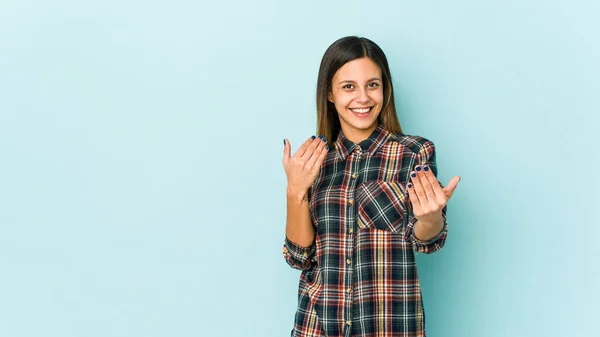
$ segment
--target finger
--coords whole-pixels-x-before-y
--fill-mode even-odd
[[[288,162],[290,157],[290,151],[291,145],[287,139],[284,139],[284,147],[283,164],[286,165],[287,165]]]
[[[426,166],[423,166],[424,175],[425,177],[428,181],[429,182],[434,194],[434,198],[439,202],[437,203],[445,203],[447,200],[446,196],[442,188],[440,183],[429,166],[425,165]]]
[[[417,199],[422,209],[428,202],[427,197],[416,172],[414,171],[412,172],[411,173],[411,181],[417,197]]]
[[[300,147],[293,156],[295,157],[299,157],[303,156],[305,152],[316,137],[315,136],[311,136],[313,137],[308,138]]]
[[[322,145],[323,143],[324,138],[323,137],[319,135],[319,137],[315,138],[309,146],[303,155],[302,158],[305,162],[308,162],[313,155],[317,157],[319,153],[315,153],[318,147]]]
[[[322,149],[321,152],[317,158],[316,156],[316,160],[314,164],[313,165],[312,169],[317,171],[321,168],[322,164],[326,157],[328,152],[329,152],[329,146],[325,144]]]
[[[310,157],[307,162],[307,168],[312,169],[318,159],[323,151],[327,144],[326,141],[322,140],[317,146]]]
[[[425,171],[423,166],[418,165],[414,168],[416,169],[418,178],[423,190],[427,197],[427,201],[434,209],[437,205],[437,198],[431,183],[426,175],[426,171]],[[437,179],[436,182],[437,185]]]
[[[443,190],[448,200],[449,199],[452,197],[452,196],[461,178],[460,176],[454,176]]]
[[[415,191],[414,186],[412,183],[408,183],[407,186],[408,193],[409,195],[409,199],[411,203],[413,210],[413,215],[421,215],[422,213],[422,209],[419,202],[418,197]]]

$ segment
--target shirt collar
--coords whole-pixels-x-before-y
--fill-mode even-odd
[[[336,143],[337,152],[341,160],[345,160],[359,145],[362,151],[367,151],[370,155],[374,155],[390,138],[395,139],[398,137],[384,128],[380,123],[369,137],[358,144],[351,141],[345,137],[342,130],[340,130]]]

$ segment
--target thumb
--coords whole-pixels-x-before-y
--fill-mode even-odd
[[[452,196],[458,184],[461,179],[459,176],[454,176],[450,181],[447,186],[443,188],[443,190],[447,198],[450,199]]]

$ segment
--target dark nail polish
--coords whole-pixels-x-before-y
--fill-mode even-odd
[[[421,171],[421,165],[420,167],[419,165],[415,167],[416,171],[419,172]]]
[[[417,174],[413,172],[411,175],[414,179],[417,175]]]
[[[429,167],[428,166],[424,166],[424,168],[423,168],[425,172],[429,171]]]
[[[326,145],[325,148],[327,150],[329,150],[329,146]]]
[[[407,186],[408,188],[412,188],[412,184],[408,183]]]
[[[323,139],[323,136],[319,135],[318,136],[319,139]]]
[[[284,138],[283,142],[285,146],[286,144],[286,140]]]
[[[313,141],[316,137],[314,135],[310,137],[313,139]]]
[[[323,142],[327,142],[327,139],[325,138],[322,139]]]

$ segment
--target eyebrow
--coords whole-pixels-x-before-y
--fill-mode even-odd
[[[351,80],[343,80],[338,83],[338,85],[344,83],[356,83],[355,81]],[[378,77],[372,77],[374,78],[370,78],[367,82],[370,82],[374,80],[383,81]]]

